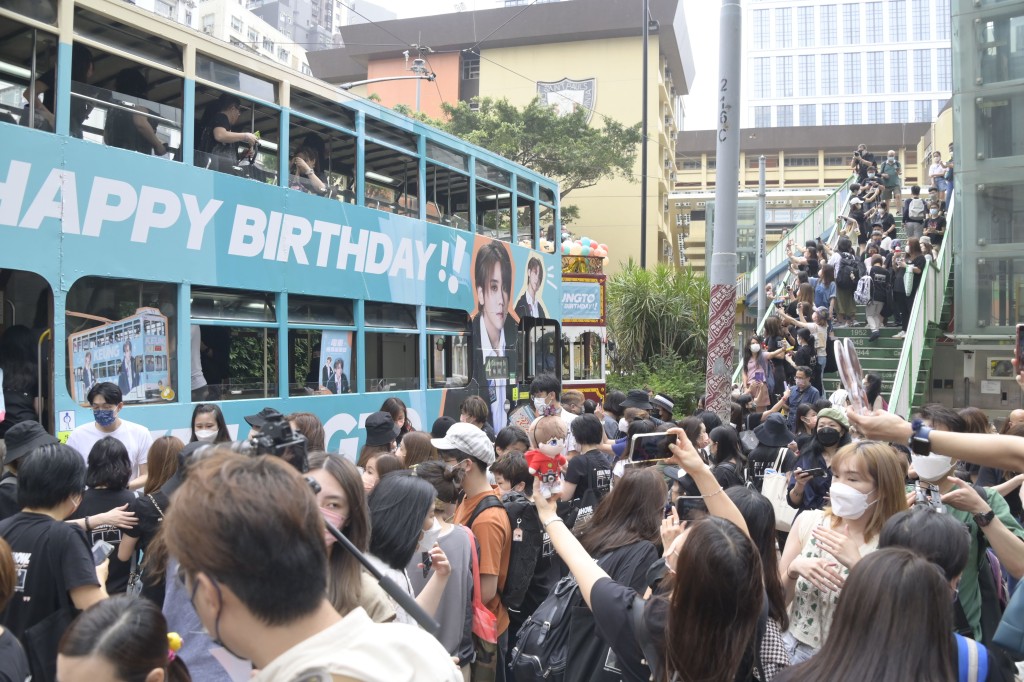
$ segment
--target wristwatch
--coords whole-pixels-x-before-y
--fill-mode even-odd
[[[922,419],[914,419],[911,424],[913,432],[908,444],[912,452],[917,455],[929,455],[931,452],[930,437],[931,428],[925,425]]]
[[[989,525],[995,517],[994,510],[990,509],[988,512],[979,514],[974,514],[973,518],[976,524],[981,528],[983,528]]]

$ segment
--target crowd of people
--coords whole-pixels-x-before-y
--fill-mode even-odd
[[[62,444],[31,419],[13,424],[2,441],[7,472],[0,484],[0,680],[261,680],[662,680],[1012,680],[1018,653],[997,635],[1009,593],[1024,573],[1024,532],[1019,492],[1024,470],[1024,411],[1014,411],[998,435],[981,410],[927,406],[911,423],[880,410],[866,416],[818,400],[805,366],[797,371],[800,399],[757,412],[737,402],[727,423],[706,409],[677,421],[673,398],[641,389],[608,392],[601,404],[562,389],[556,376],[538,375],[529,389],[534,422],[489,434],[479,405],[467,399],[459,421],[441,416],[426,431],[409,422],[403,402],[394,396],[366,419],[367,438],[356,462],[326,450],[323,426],[311,413],[284,415],[269,407],[247,418],[248,438],[233,443],[216,403],[196,405],[188,444],[171,436],[145,438],[118,414],[123,406],[116,384],[97,384],[90,393],[94,419]],[[651,441],[662,443],[659,456],[647,460]]]

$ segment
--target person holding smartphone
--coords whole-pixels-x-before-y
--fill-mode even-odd
[[[849,422],[845,413],[837,408],[828,408],[818,412],[817,420],[813,437],[803,449],[796,463],[796,467],[790,480],[787,499],[790,506],[801,511],[821,509],[829,504],[829,492],[832,480],[832,458],[840,448],[852,442],[849,433]]]

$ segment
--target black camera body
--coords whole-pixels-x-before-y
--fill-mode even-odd
[[[306,473],[309,469],[308,462],[307,441],[303,435],[294,431],[283,415],[274,415],[267,418],[260,429],[259,433],[241,444],[239,451],[250,456],[269,455],[279,457],[293,466],[301,473]]]

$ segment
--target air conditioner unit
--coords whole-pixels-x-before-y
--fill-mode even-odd
[[[817,200],[810,199],[805,199],[800,202],[804,205],[815,205],[820,202],[815,201]]]

